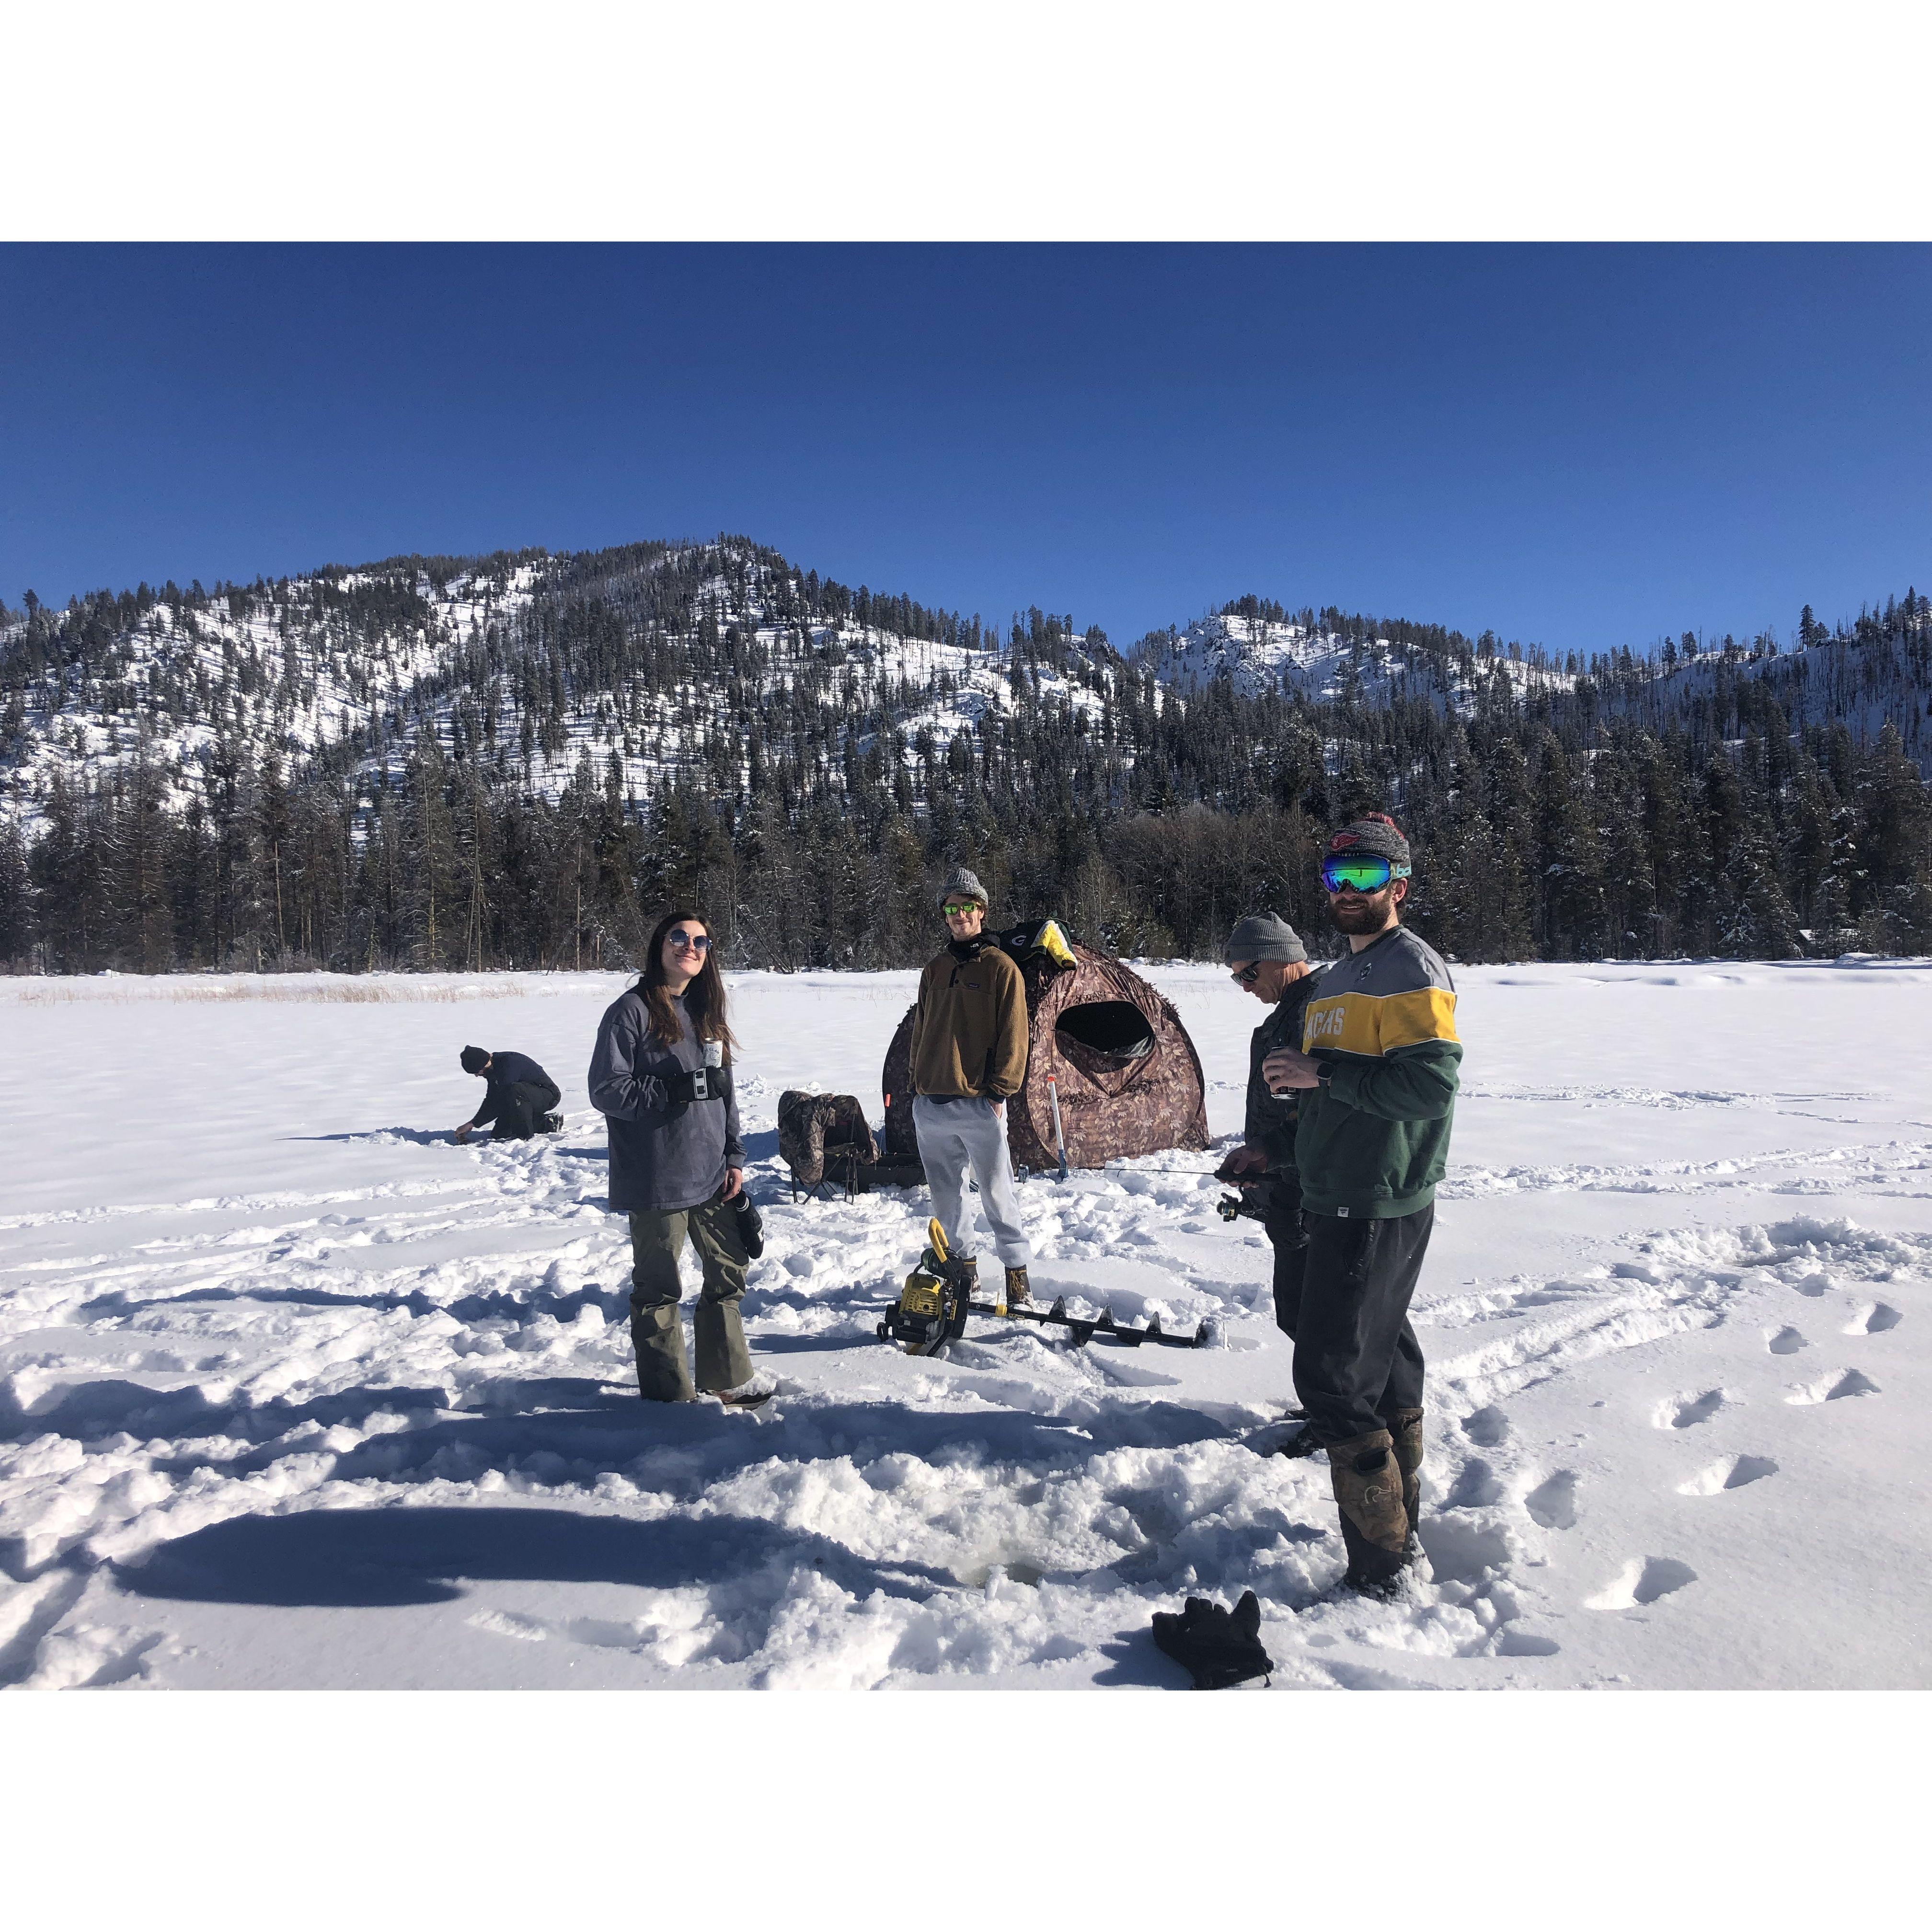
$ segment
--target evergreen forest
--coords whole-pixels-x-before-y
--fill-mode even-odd
[[[1156,675],[1163,632],[1130,650],[1039,608],[992,622],[824,580],[743,538],[579,554],[407,559],[248,585],[163,586],[0,610],[0,962],[14,972],[624,968],[662,909],[702,912],[736,968],[904,967],[922,962],[943,938],[932,890],[950,862],[970,862],[994,894],[996,922],[1052,912],[1087,943],[1126,956],[1214,957],[1238,916],[1269,907],[1332,952],[1316,866],[1327,828],[1365,809],[1391,812],[1415,850],[1408,922],[1456,962],[1932,953],[1932,602],[1911,590],[1828,628],[1806,609],[1789,640],[1682,638],[1577,661],[1427,624],[1239,598],[1215,620],[1321,644],[1343,673],[1321,683],[1222,676],[1182,689]]]

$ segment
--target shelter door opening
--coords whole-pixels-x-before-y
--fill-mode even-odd
[[[1078,1065],[1094,1055],[1111,1066],[1124,1067],[1145,1057],[1154,1047],[1154,1035],[1150,1022],[1136,1006],[1123,1000],[1086,1002],[1066,1008],[1055,1021],[1057,1042],[1065,1053],[1070,1045],[1076,1050],[1066,1054]]]

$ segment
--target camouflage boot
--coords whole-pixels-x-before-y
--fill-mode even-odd
[[[1009,1307],[1030,1303],[1030,1298],[1028,1271],[1025,1267],[1007,1267],[1005,1270],[1005,1304]]]
[[[1344,1582],[1351,1588],[1372,1595],[1391,1595],[1408,1558],[1408,1521],[1402,1499],[1402,1473],[1388,1430],[1382,1428],[1328,1447],[1331,1482],[1350,1561]]]
[[[1396,1411],[1389,1423],[1393,1448],[1402,1476],[1402,1501],[1411,1538],[1416,1535],[1419,1521],[1419,1473],[1424,1461],[1423,1410],[1418,1408]]]

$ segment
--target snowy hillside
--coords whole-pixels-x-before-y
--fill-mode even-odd
[[[944,620],[939,636],[908,634],[873,620],[870,598],[825,586],[751,544],[638,547],[628,552],[444,560],[434,576],[416,559],[278,583],[92,599],[55,641],[26,617],[0,626],[0,794],[31,832],[55,787],[101,786],[145,758],[169,808],[204,800],[239,760],[277,757],[291,780],[317,764],[348,772],[366,805],[378,774],[398,779],[419,734],[431,733],[449,759],[478,758],[554,803],[588,755],[599,784],[614,770],[625,795],[645,799],[679,776],[740,782],[750,776],[757,718],[808,711],[838,731],[856,723],[861,754],[880,745],[910,772],[920,743],[942,758],[955,735],[1015,705],[1012,676],[991,634]],[[1104,710],[1118,658],[1099,646],[1034,670],[1031,694],[1072,718]]]
[[[1480,658],[1381,637],[1354,638],[1307,622],[1250,616],[1229,611],[1197,620],[1184,629],[1144,640],[1138,659],[1165,686],[1190,694],[1226,676],[1238,693],[1252,698],[1273,692],[1298,695],[1312,702],[1384,706],[1404,697],[1466,712],[1474,705],[1479,683],[1486,686],[1499,670],[1514,690],[1567,688],[1574,679],[1543,665],[1486,653]]]
[[[814,1082],[876,1102],[878,1070],[910,975],[734,975],[753,1178],[768,1230],[746,1305],[753,1352],[782,1390],[757,1414],[640,1405],[630,1378],[623,1222],[604,1210],[604,1139],[581,1083],[610,975],[0,981],[12,1075],[38,1110],[0,1180],[0,1681],[20,1684],[1180,1687],[1148,1624],[1187,1594],[1259,1593],[1275,1688],[1927,1685],[1922,1612],[1932,1562],[1916,1432],[1927,1402],[1932,1316],[1932,962],[1474,968],[1461,974],[1465,1088],[1416,1318],[1430,1372],[1422,1571],[1401,1601],[1377,1605],[1334,1594],[1343,1562],[1324,1464],[1268,1455],[1291,1387],[1258,1230],[1216,1217],[1215,1152],[1156,1156],[1021,1188],[1046,1290],[1128,1320],[1218,1325],[1210,1350],[1075,1349],[986,1320],[942,1358],[915,1361],[876,1340],[872,1324],[920,1245],[922,1192],[792,1204],[776,1156],[778,1093]],[[476,1100],[455,1058],[466,1041],[532,1052],[563,1084],[568,1130],[551,1142],[457,1148],[446,1131]],[[1212,968],[1152,968],[1202,1052],[1215,1135],[1236,1129],[1252,1006]]]
[[[1503,644],[1489,633],[1474,642],[1431,627],[1392,625],[1393,637],[1336,613],[1262,615],[1256,598],[1143,640],[1131,658],[1175,692],[1194,694],[1225,676],[1236,692],[1250,698],[1280,692],[1316,704],[1383,708],[1408,698],[1465,716],[1503,688],[1514,701],[1561,698],[1581,724],[1618,718],[1649,730],[1727,728],[1740,718],[1761,722],[1775,704],[1786,732],[1840,724],[1858,745],[1875,742],[1889,722],[1924,776],[1932,776],[1932,608],[1910,592],[1906,600],[1829,631],[1805,614],[1800,638],[1781,646],[1770,635],[1700,647],[1689,635],[1642,657],[1627,649],[1558,662],[1539,647]]]
[[[525,565],[488,578],[464,572],[439,586],[414,572],[344,572],[288,583],[278,595],[244,591],[213,599],[178,596],[105,611],[76,666],[56,665],[37,680],[12,663],[19,716],[4,765],[8,800],[31,827],[53,786],[100,783],[144,756],[154,769],[165,803],[176,810],[205,795],[210,772],[238,748],[250,757],[278,756],[293,776],[319,752],[400,724],[426,686],[447,676],[461,648],[528,604],[536,570]],[[0,658],[25,652],[28,626],[17,622],[0,638]]]
[[[1570,658],[1434,626],[1242,598],[1183,632],[1155,632],[1124,658],[1097,629],[1034,607],[998,625],[824,578],[744,538],[577,554],[399,560],[296,580],[111,594],[0,616],[0,969],[33,971],[588,967],[631,957],[670,898],[704,897],[737,962],[775,968],[903,966],[921,957],[932,878],[969,855],[1016,912],[1054,910],[1108,950],[1210,958],[1238,916],[1265,902],[1300,925],[1318,918],[1314,841],[1337,814],[1392,811],[1420,855],[1415,923],[1440,950],[1472,960],[1717,953],[1741,958],[1922,952],[1931,946],[1932,603],[1915,591],[1830,632],[1804,614],[1803,649],[1780,652],[1772,639]]]
[[[1787,729],[1841,725],[1855,743],[1875,742],[1888,723],[1899,733],[1904,750],[1927,777],[1932,777],[1932,620],[1894,614],[1889,629],[1864,619],[1833,635],[1819,626],[1808,641],[1782,650],[1766,640],[1746,648],[1728,639],[1717,648],[1654,665],[1624,667],[1600,680],[1600,703],[1606,714],[1656,726],[1705,714],[1761,718],[1774,703]]]
[[[1180,628],[1150,634],[1127,661],[1099,634],[1034,610],[1008,629],[833,584],[744,538],[699,544],[645,543],[578,556],[529,550],[481,559],[407,559],[271,583],[98,594],[62,611],[0,612],[0,804],[31,838],[58,786],[74,796],[145,766],[143,782],[165,808],[215,804],[240,768],[273,758],[291,784],[313,773],[340,777],[366,812],[380,776],[394,783],[425,734],[452,764],[472,763],[500,784],[554,803],[582,770],[640,802],[683,781],[730,794],[772,775],[798,794],[830,775],[839,784],[902,782],[907,798],[921,801],[958,736],[982,756],[989,725],[1027,708],[1032,738],[1084,736],[1110,754],[1100,787],[1113,798],[1154,734],[1147,720],[1167,692],[1189,699],[1224,676],[1242,698],[1288,697],[1325,711],[1335,770],[1361,716],[1411,699],[1466,717],[1482,702],[1568,700],[1582,726],[1626,714],[1653,730],[1708,712],[1723,730],[1748,686],[1780,703],[1788,729],[1840,720],[1862,745],[1892,720],[1922,771],[1932,765],[1932,616],[1918,598],[1782,655],[1766,640],[1653,662],[1624,652],[1560,668],[1542,651],[1423,626],[1284,610],[1251,597]]]

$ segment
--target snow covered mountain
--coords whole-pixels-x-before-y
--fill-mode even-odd
[[[1019,692],[1092,723],[1114,694],[1122,662],[1096,633],[1081,651],[1060,622],[1034,610],[1019,640],[1038,654],[1016,673],[1012,639],[899,598],[850,591],[740,539],[698,545],[641,544],[584,556],[527,552],[474,560],[408,558],[272,583],[95,595],[58,614],[38,607],[0,619],[0,779],[8,806],[31,830],[58,784],[74,789],[146,760],[168,807],[182,808],[239,756],[278,758],[291,779],[313,763],[354,775],[364,798],[378,775],[398,776],[412,743],[427,730],[453,760],[477,757],[554,802],[589,754],[601,782],[614,768],[624,795],[644,799],[677,776],[751,776],[781,743],[842,740],[855,725],[861,756],[880,746],[912,772],[988,716],[1015,710]]]
[[[32,609],[0,632],[0,662],[6,671],[0,761],[11,805],[31,821],[56,784],[98,781],[140,758],[154,767],[166,803],[178,808],[198,794],[208,771],[238,748],[300,766],[316,754],[400,720],[422,693],[449,680],[466,644],[527,605],[538,570],[527,563],[496,572],[466,571],[442,583],[391,566],[204,593],[199,586],[91,597],[58,617]]]
[[[1410,830],[1425,885],[1412,913],[1432,942],[1466,958],[1923,950],[1932,943],[1932,602],[1914,592],[1829,631],[1804,614],[1795,649],[1768,637],[1575,658],[1429,625],[1241,598],[1120,653],[1098,629],[1035,608],[998,625],[820,577],[747,538],[572,554],[415,557],[272,581],[123,591],[0,614],[0,962],[49,971],[229,963],[466,968],[616,958],[642,940],[651,907],[716,890],[728,936],[766,966],[901,965],[925,944],[928,874],[970,852],[1003,897],[1060,911],[1114,950],[1206,957],[1240,912],[1263,903],[1318,926],[1318,828],[1339,812],[1391,808]]]
[[[1782,653],[1772,640],[1640,659],[1627,650],[1579,664],[1430,626],[1285,608],[1252,596],[1144,640],[1125,658],[1100,633],[1036,609],[999,628],[822,579],[746,538],[694,544],[645,543],[575,556],[532,550],[477,559],[409,557],[272,582],[96,593],[62,610],[0,610],[0,800],[29,836],[58,786],[74,793],[140,764],[165,808],[180,811],[242,763],[274,758],[290,782],[315,768],[350,779],[363,806],[428,732],[452,761],[477,760],[525,794],[554,802],[584,765],[637,801],[682,778],[728,789],[873,779],[922,802],[933,773],[980,750],[991,726],[1028,705],[1070,733],[1118,751],[1114,775],[1131,769],[1168,695],[1185,704],[1216,686],[1329,712],[1330,768],[1340,768],[1347,718],[1418,700],[1462,717],[1502,695],[1665,728],[1754,683],[1778,700],[1790,725],[1843,721],[1862,742],[1891,719],[1922,771],[1932,771],[1932,622],[1922,597],[1828,633],[1805,616],[1799,646]]]
[[[1385,706],[1404,697],[1426,699],[1441,708],[1467,713],[1477,703],[1478,692],[1499,671],[1514,690],[1568,689],[1575,678],[1549,666],[1540,652],[1530,661],[1438,635],[1418,642],[1410,626],[1397,626],[1397,636],[1374,634],[1330,612],[1324,625],[1310,611],[1295,619],[1270,617],[1253,610],[1254,598],[1216,614],[1143,640],[1135,656],[1165,686],[1184,694],[1196,692],[1224,676],[1242,696],[1257,697],[1274,692],[1298,695],[1312,702]]]

